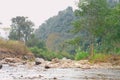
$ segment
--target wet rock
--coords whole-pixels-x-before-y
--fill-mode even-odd
[[[43,63],[44,61],[44,59],[40,58],[36,58],[35,61],[35,65],[38,65]]]
[[[2,69],[2,64],[0,64],[0,69]]]
[[[45,69],[49,69],[50,67],[51,66],[45,65]]]
[[[35,62],[35,65],[37,65],[41,64],[41,62]]]
[[[23,77],[23,75],[19,76],[22,77]]]
[[[55,77],[52,79],[57,80],[57,78]]]

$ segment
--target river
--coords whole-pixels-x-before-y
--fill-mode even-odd
[[[103,68],[93,69],[95,68],[91,69],[87,69],[75,68],[53,68],[45,69],[45,68],[41,66],[37,66],[36,64],[36,66],[28,67],[24,65],[11,66],[7,64],[4,64],[2,69],[0,69],[0,80],[120,80],[120,69],[113,69]]]

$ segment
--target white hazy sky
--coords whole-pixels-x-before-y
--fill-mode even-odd
[[[1,25],[4,26],[9,26],[11,23],[11,18],[18,16],[22,16],[29,17],[30,20],[34,22],[37,27],[46,20],[50,17],[54,16],[55,15],[60,11],[65,9],[69,6],[75,7],[76,5],[75,6],[76,1],[79,1],[77,0],[0,0],[0,22],[4,23]]]

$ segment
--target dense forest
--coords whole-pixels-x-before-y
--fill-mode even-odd
[[[73,11],[71,7],[69,7],[65,10],[64,11],[60,11],[58,15],[50,18],[44,23],[43,23],[35,33],[38,39],[45,41],[46,47],[50,50],[57,51],[55,50],[60,51],[61,48],[68,52],[73,53],[71,52],[76,53],[75,51],[77,51],[74,49],[79,49],[80,47],[80,50],[91,53],[91,54],[96,53],[120,53],[119,48],[119,21],[120,23],[119,16],[119,2],[112,1],[110,0],[107,2],[104,0],[97,1],[93,0],[88,1],[88,3],[84,2],[84,0],[83,1],[78,4],[79,9],[74,12]],[[84,11],[81,11],[82,10]],[[65,49],[66,48],[68,49]]]

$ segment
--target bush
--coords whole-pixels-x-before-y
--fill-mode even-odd
[[[116,54],[120,55],[120,48],[116,48],[115,51]]]
[[[82,52],[79,48],[78,50],[76,50],[75,60],[87,59],[89,55],[87,52],[83,51]]]
[[[95,55],[90,58],[90,62],[96,63],[99,62],[107,62],[109,60],[110,56],[111,55],[99,53],[95,53],[97,54],[93,54]]]
[[[60,52],[62,53],[58,53],[63,57],[61,58],[65,57],[69,59],[74,59],[74,55],[66,52]]]
[[[34,53],[35,56],[38,57],[44,58],[46,60],[50,60],[56,57],[60,57],[61,56],[57,56],[57,54],[53,52],[48,51],[46,50],[40,49],[37,47],[33,47],[29,49],[33,52],[31,53]]]
[[[46,50],[38,48],[39,47],[33,47],[29,49],[34,53],[34,54],[36,57],[40,57],[45,59],[46,60],[51,60],[55,58],[59,58],[60,59],[64,57],[68,58],[72,58],[74,57],[67,53],[58,53],[51,51]]]

